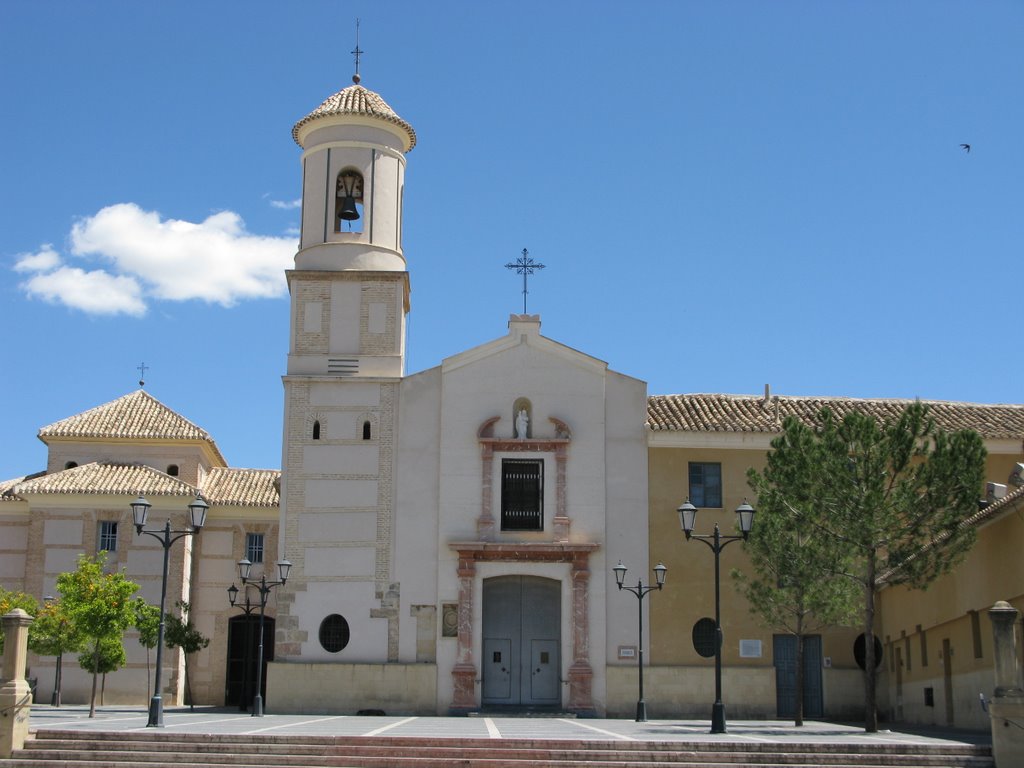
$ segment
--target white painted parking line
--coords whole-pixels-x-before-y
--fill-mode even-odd
[[[251,735],[284,728],[300,728],[307,725],[335,720],[346,719],[346,715],[324,717],[310,720],[291,722],[281,724],[253,730],[242,732],[242,735]]]
[[[630,741],[638,741],[638,739],[596,727],[585,723],[575,719],[559,718],[559,722],[574,725],[621,740]]]
[[[485,716],[484,722],[490,738],[497,739],[503,738],[499,730],[491,718]]]
[[[375,736],[390,730],[418,719],[417,717],[410,717],[396,722],[371,731],[362,735],[366,736]]]

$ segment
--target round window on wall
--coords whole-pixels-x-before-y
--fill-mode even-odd
[[[322,621],[319,630],[319,640],[322,647],[327,651],[333,653],[339,652],[348,645],[350,637],[349,624],[343,616],[336,614],[331,614]]]

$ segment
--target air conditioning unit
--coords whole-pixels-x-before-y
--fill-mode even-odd
[[[986,485],[986,500],[989,502],[995,502],[1005,497],[1007,493],[1007,485],[993,482],[988,482]]]
[[[1015,466],[1010,475],[1007,483],[1017,488],[1024,486],[1024,463],[1018,462]]]

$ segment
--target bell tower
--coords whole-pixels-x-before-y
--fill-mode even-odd
[[[287,272],[291,304],[289,349],[286,375],[281,494],[282,555],[294,563],[288,593],[282,594],[278,613],[277,658],[284,660],[314,661],[337,657],[341,644],[349,661],[383,662],[397,658],[397,584],[393,583],[394,456],[399,386],[404,370],[406,316],[409,309],[409,281],[402,246],[402,211],[406,154],[416,145],[415,131],[378,94],[361,86],[357,73],[350,86],[333,95],[296,123],[291,134],[302,150],[302,203],[300,245],[293,270]],[[331,621],[332,647],[323,646],[323,622]]]

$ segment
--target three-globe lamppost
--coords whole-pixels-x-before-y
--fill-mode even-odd
[[[722,659],[721,652],[723,639],[720,610],[720,553],[728,544],[738,540],[747,540],[751,531],[755,510],[745,501],[736,509],[741,535],[722,535],[716,521],[713,534],[702,535],[693,533],[697,509],[688,499],[678,509],[681,526],[687,540],[696,539],[709,546],[714,554],[715,588],[715,700],[712,710],[711,734],[726,733],[725,707],[722,698]]]
[[[268,597],[273,588],[280,586],[286,583],[292,564],[287,560],[278,561],[279,580],[273,581],[267,581],[265,573],[261,575],[258,582],[254,581],[252,585],[260,592],[260,616],[258,632],[259,636],[256,685],[251,716],[256,717],[263,717],[262,676],[264,652],[264,623],[265,609]],[[237,563],[240,580],[244,587],[251,579],[251,570],[252,564],[246,557]],[[229,599],[233,607],[237,598],[238,590],[233,584],[229,591]]]
[[[150,702],[147,727],[163,727],[163,706],[161,690],[162,655],[164,642],[165,620],[165,605],[168,579],[169,553],[171,546],[181,538],[198,534],[204,526],[209,505],[198,495],[188,507],[190,515],[191,528],[184,530],[172,530],[170,519],[167,519],[163,528],[148,530],[144,529],[151,504],[142,495],[131,504],[133,519],[137,535],[148,535],[158,540],[163,548],[163,561],[160,606],[160,619],[158,633],[154,692]]]
[[[646,722],[647,718],[643,687],[643,656],[642,605],[643,599],[649,592],[662,589],[666,576],[667,568],[661,561],[654,568],[656,584],[646,586],[639,579],[636,587],[624,586],[624,579],[628,568],[620,561],[613,569],[617,585],[620,591],[624,589],[636,595],[638,599],[638,668],[639,672],[638,687],[638,699],[636,707],[636,722]]]

